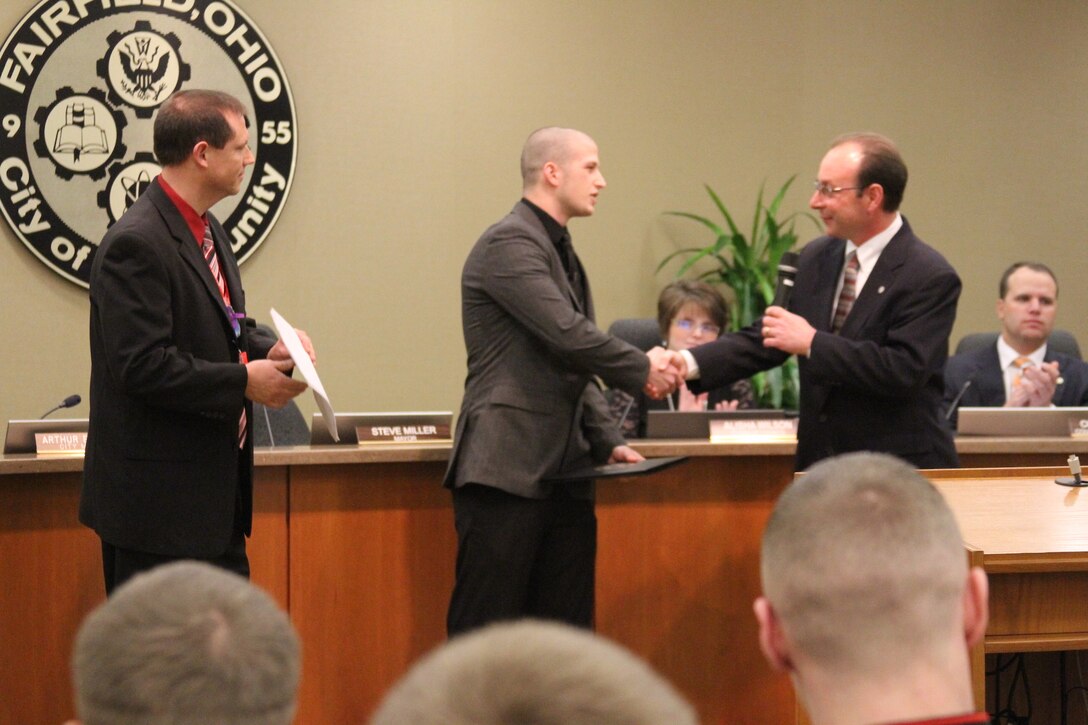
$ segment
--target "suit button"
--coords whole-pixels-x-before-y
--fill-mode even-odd
[[[826,423],[828,419],[826,414],[821,414],[818,419],[820,423]]]

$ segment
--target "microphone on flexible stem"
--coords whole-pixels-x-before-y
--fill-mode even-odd
[[[43,419],[52,413],[60,409],[69,408],[78,405],[81,401],[81,396],[77,394],[74,394],[67,397],[59,404],[42,415],[41,415],[39,419]]]
[[[972,386],[974,377],[978,374],[978,368],[969,375],[969,376],[953,400],[944,416],[945,421],[951,421],[958,408],[961,401],[967,391]]]
[[[779,262],[778,269],[777,285],[774,298],[771,304],[787,309],[794,287],[799,256],[796,252],[784,252]]]

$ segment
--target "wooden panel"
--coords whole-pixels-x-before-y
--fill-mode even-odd
[[[288,469],[284,467],[263,467],[255,469],[253,529],[251,538],[247,542],[247,554],[250,560],[251,580],[269,592],[284,609],[289,609],[288,576],[288,522],[287,518],[288,484]]]
[[[105,599],[100,540],[92,531],[77,522],[81,472],[68,473],[18,474],[0,477],[3,489],[0,510],[0,562],[3,568],[3,584],[0,588],[0,719],[0,723],[59,723],[75,716],[69,664],[75,634],[85,615]],[[287,606],[286,553],[286,468],[261,472],[255,494],[255,538],[249,541],[254,579]]]
[[[1031,634],[1037,636],[1030,640],[1035,645],[1012,651],[1028,651],[1045,648],[1041,635],[1063,635],[1057,640],[1068,646],[1070,639],[1080,638],[1083,647],[1088,637],[1088,572],[1070,572],[1058,574],[1004,574],[991,576],[991,618],[987,633],[988,637],[1006,637],[1010,635]]]
[[[1088,497],[1080,490],[1055,485],[1054,476],[1069,474],[1063,467],[942,471],[926,471],[953,508],[974,562],[986,568],[990,582],[990,621],[984,643],[986,653],[1035,652],[1088,648],[1088,612],[1083,605],[1088,598]],[[1033,690],[1039,683],[1052,684],[1046,674],[1033,680]],[[974,678],[977,702],[979,682],[977,669]],[[976,667],[977,652],[971,659]]]
[[[597,631],[638,653],[674,684],[699,709],[701,723],[741,722],[772,725],[791,721],[795,715],[795,698],[787,676],[775,674],[760,653],[752,602],[760,594],[759,551],[761,534],[778,494],[793,477],[792,458],[697,458],[657,476],[601,481],[598,485],[599,544],[598,548]]]
[[[304,640],[304,671],[299,725],[364,721],[384,692],[418,656],[444,640],[444,616],[453,579],[455,544],[449,493],[440,487],[444,453],[434,449],[382,452],[334,451],[325,465],[320,449],[263,453],[257,471],[254,536],[249,545],[254,579],[288,608]],[[656,476],[601,482],[599,489],[600,532],[597,619],[600,631],[646,658],[695,703],[704,722],[788,722],[794,718],[795,699],[786,678],[772,673],[759,654],[750,604],[758,592],[758,540],[777,494],[792,477],[792,455],[708,444],[669,445],[656,441],[654,454],[693,453],[689,463]],[[0,648],[27,653],[0,663],[0,722],[62,722],[72,714],[68,667],[71,640],[84,614],[103,598],[98,539],[76,521],[80,471],[71,461],[0,459],[0,560],[6,583],[0,590]],[[951,476],[937,485],[971,487],[970,495],[953,509],[985,535],[984,562],[993,579],[1019,575],[1088,574],[1087,493],[1055,486],[1048,481],[1063,468],[1022,471],[926,472]],[[995,584],[995,622],[986,648],[1081,646],[1088,627],[1060,599],[1088,600],[1083,579],[1058,586],[1036,579]],[[1037,482],[1022,501],[994,507],[1003,496],[1000,478],[1034,476]],[[1017,528],[1046,510],[1058,517],[1040,532]],[[1041,623],[1050,633],[1024,632]],[[1006,598],[1012,602],[1007,616],[1001,609]]]
[[[0,591],[0,723],[60,723],[76,715],[71,694],[69,663],[73,639],[85,614],[106,598],[98,536],[77,522],[80,472],[47,475],[3,476],[3,503],[0,507],[0,558],[4,579]]]
[[[440,484],[445,465],[441,463],[393,463],[362,466],[310,466],[291,469],[290,583],[292,616],[305,647],[298,725],[364,722],[385,692],[419,656],[445,640],[445,616],[453,581],[456,544],[450,494]]]

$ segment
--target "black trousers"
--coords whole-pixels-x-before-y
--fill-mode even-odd
[[[192,558],[156,554],[118,547],[101,540],[106,593],[108,597],[126,581],[136,575],[160,565],[180,560],[192,560]],[[248,579],[250,575],[250,571],[244,534],[236,529],[225,552],[217,557],[199,560],[238,574]]]
[[[458,544],[455,585],[447,618],[447,630],[450,637],[496,621],[528,617],[557,620],[585,628],[593,627],[597,521],[592,500],[574,498],[561,491],[547,499],[523,498],[489,486],[469,484],[452,491]]]

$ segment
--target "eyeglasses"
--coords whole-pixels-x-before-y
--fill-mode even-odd
[[[682,319],[674,320],[674,324],[680,329],[689,333],[696,330],[705,335],[717,337],[722,330],[719,326],[712,323],[701,323],[697,324],[692,320],[686,318]]]
[[[814,181],[813,186],[814,190],[822,196],[826,198],[830,198],[836,193],[848,190],[857,190],[865,188],[864,186],[852,186],[840,187],[832,186],[826,182]]]

